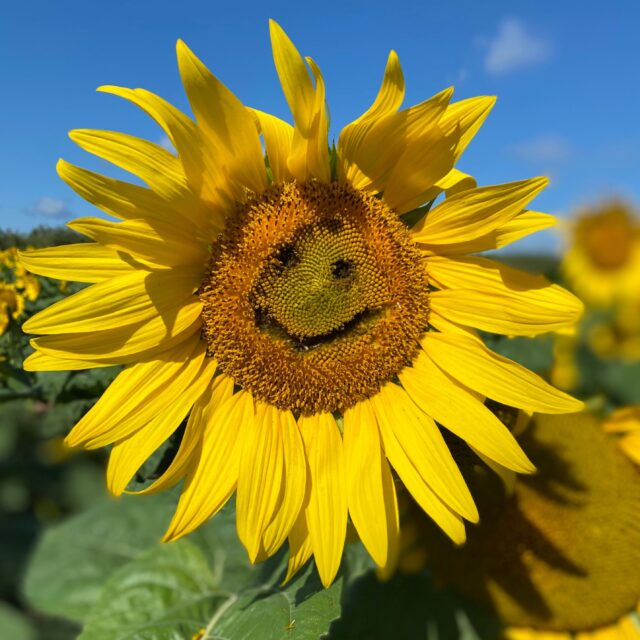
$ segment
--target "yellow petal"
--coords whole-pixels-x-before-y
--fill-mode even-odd
[[[444,112],[452,94],[452,89],[447,89],[426,101],[397,113],[392,113],[373,121],[371,126],[363,131],[358,145],[349,151],[350,155],[344,155],[346,151],[340,151],[343,155],[338,161],[346,165],[345,178],[356,188],[376,192],[381,192],[386,190],[388,180],[400,159],[411,144],[411,158],[420,156],[420,138],[430,139],[436,134],[430,133]],[[413,169],[419,172],[421,167]]]
[[[282,434],[280,428],[277,408],[261,402],[258,406],[255,420],[247,427],[238,480],[236,507],[238,536],[247,550],[251,562],[255,562],[262,549],[262,540],[265,529],[271,521],[277,509],[282,485],[284,468]]]
[[[298,126],[297,121],[292,138],[291,153],[287,165],[292,176],[296,179],[302,181],[314,178],[323,182],[329,182],[331,178],[329,159],[328,134],[328,122],[325,105],[325,90],[324,81],[319,68],[311,58],[306,58],[316,81],[316,89],[314,107],[314,116],[307,132],[303,133],[303,129]]]
[[[294,130],[292,126],[273,115],[258,110],[252,109],[253,112],[257,118],[259,125],[259,129],[262,133],[265,143],[266,153],[275,184],[280,183],[291,179],[292,175],[287,166],[287,162],[291,152]]]
[[[107,247],[131,254],[135,259],[142,260],[153,265],[174,267],[188,265],[199,266],[202,273],[206,267],[209,253],[206,241],[181,232],[178,227],[157,221],[135,220],[128,220],[124,222],[112,222],[97,218],[80,218],[70,222],[67,226]]]
[[[314,119],[315,99],[315,89],[304,61],[297,49],[285,32],[274,20],[269,20],[270,34],[274,61],[286,100],[293,115],[295,124],[303,136],[308,136]]]
[[[219,155],[218,162],[224,166],[227,179],[257,193],[261,193],[267,186],[267,179],[259,137],[251,114],[231,91],[222,84],[180,39],[177,44],[177,53],[180,72],[184,86],[199,127],[202,133],[205,145],[210,145]]]
[[[392,427],[393,422],[386,416],[384,402],[380,393],[369,400],[363,402],[370,402],[378,423],[386,456],[407,489],[415,500],[421,507],[448,536],[457,544],[462,544],[466,538],[464,524],[460,516],[442,501],[420,474],[397,438]]]
[[[198,284],[190,271],[177,269],[174,273],[150,273],[143,271],[136,271],[92,285],[71,296],[62,299],[33,316],[23,324],[23,331],[30,333],[53,334],[96,332],[96,326],[103,330],[114,329],[150,321],[158,315],[168,317],[189,300]]]
[[[476,253],[498,249],[538,231],[554,226],[558,221],[553,215],[527,210],[523,210],[514,217],[490,232],[467,242],[452,242],[431,247],[423,244],[422,249],[427,253],[435,253],[443,255],[459,255],[471,253]]]
[[[60,159],[56,167],[59,175],[76,193],[105,212],[120,219],[135,219],[139,218],[162,221],[175,224],[190,225],[189,221],[204,217],[206,211],[196,198],[190,198],[187,202],[177,201],[171,202],[148,188],[118,180],[89,171]]]
[[[186,475],[190,466],[198,464],[202,450],[202,444],[209,414],[233,395],[233,379],[223,374],[215,377],[205,390],[196,400],[190,415],[178,450],[170,465],[160,477],[147,487],[139,491],[131,492],[141,495],[152,494],[166,489],[174,485]]]
[[[425,353],[421,353],[414,361],[414,368],[406,367],[399,375],[401,383],[414,402],[427,414],[483,454],[502,465],[520,473],[532,473],[535,469],[507,427],[488,409],[464,388],[441,371]]]
[[[23,251],[19,253],[21,263],[32,273],[62,280],[93,283],[124,275],[130,272],[135,268],[123,260],[116,251],[96,243],[78,243]]]
[[[388,463],[382,451],[379,430],[374,414],[369,403],[359,403],[346,411],[344,417],[344,442],[347,476],[348,507],[351,519],[365,547],[378,566],[383,567],[387,566],[391,556],[390,550],[396,547],[399,530],[399,523],[396,493]]]
[[[110,364],[79,360],[74,360],[54,357],[46,355],[36,350],[26,358],[23,363],[23,368],[27,371],[56,371],[79,370],[111,366]]]
[[[518,270],[488,259],[479,257],[463,257],[455,259],[435,256],[427,258],[427,270],[431,281],[444,290],[431,294],[431,306],[441,315],[457,323],[496,333],[510,335],[532,335],[560,329],[575,324],[582,312],[584,306],[575,296],[558,285],[550,283],[545,277]]]
[[[117,496],[122,494],[130,480],[142,465],[153,453],[180,425],[197,399],[211,383],[217,364],[215,360],[207,359],[201,362],[201,366],[191,384],[185,386],[182,393],[161,413],[135,432],[125,438],[114,443],[111,450],[106,474],[107,480],[107,486],[112,495]]]
[[[432,419],[421,410],[400,386],[388,382],[377,395],[376,414],[379,422],[392,431],[395,437],[409,459],[425,481],[449,507],[467,519],[474,522],[478,521],[478,513],[472,497],[440,431]]]
[[[412,236],[415,242],[428,245],[446,245],[453,242],[463,242],[476,239],[493,231],[517,215],[548,183],[547,178],[534,178],[529,180],[467,190],[448,197],[444,201],[429,212],[412,230]]]
[[[583,408],[583,403],[552,387],[539,376],[516,363],[490,351],[479,339],[459,334],[428,332],[421,342],[422,347],[430,358],[442,369],[465,386],[506,405],[520,408],[530,412],[551,413],[569,413],[579,411]]]
[[[70,138],[86,151],[98,156],[135,175],[145,182],[157,194],[170,202],[190,199],[190,191],[181,165],[178,159],[168,151],[159,145],[128,134],[101,130],[77,129],[69,133]]]
[[[246,432],[254,428],[254,413],[253,400],[249,393],[242,391],[216,405],[214,396],[202,411],[201,426],[204,431],[200,458],[191,466],[173,518],[163,539],[165,542],[178,539],[192,531],[220,510],[232,494],[237,484],[241,455]]]
[[[201,329],[201,319],[202,303],[196,299],[177,310],[175,317],[166,317],[158,316],[144,324],[103,331],[97,330],[91,333],[42,336],[32,340],[31,345],[48,356],[65,359],[81,360],[106,364],[125,364],[138,361],[143,358],[149,358],[185,341]]]
[[[385,202],[399,214],[407,212],[425,203],[425,195],[436,181],[444,177],[453,168],[455,146],[457,139],[455,134],[445,135],[438,127],[434,127],[417,139],[409,141],[404,152],[395,165],[387,181],[383,195]]]
[[[456,160],[459,158],[482,125],[497,100],[494,96],[479,96],[453,103],[448,105],[439,123],[445,132],[450,133],[454,131],[458,131],[460,135],[456,151]]]
[[[303,416],[298,420],[308,458],[310,491],[306,514],[307,524],[317,568],[323,585],[327,587],[332,583],[339,568],[346,536],[347,514],[347,493],[345,485],[346,476],[343,444],[341,434],[333,416],[329,413],[322,413],[309,416]]]
[[[461,191],[476,188],[477,184],[476,180],[470,175],[453,168],[441,179],[436,182],[435,185],[439,190],[445,191],[446,196],[449,197]]]
[[[349,166],[351,159],[358,156],[358,148],[367,133],[378,119],[386,115],[394,113],[398,110],[404,98],[405,86],[403,74],[398,57],[395,51],[391,51],[388,58],[382,82],[375,101],[367,111],[341,131],[338,144],[338,175],[340,180],[346,180],[349,173]],[[352,171],[357,171],[357,167],[353,167]],[[356,177],[351,173],[352,178]]]
[[[86,448],[96,448],[126,437],[152,420],[161,413],[167,411],[172,404],[178,402],[186,387],[193,384],[204,364],[206,348],[196,335],[192,339],[166,352],[161,359],[138,363],[126,369],[119,374],[92,408],[75,426],[66,438],[68,446],[82,446]]]
[[[306,492],[307,473],[306,458],[301,436],[293,414],[289,411],[279,411],[278,418],[283,446],[284,460],[283,490],[280,506],[273,519],[264,531],[263,545],[267,556],[273,555],[281,546],[289,534],[300,512]]]
[[[457,161],[479,129],[495,103],[496,98],[491,96],[480,96],[464,100],[448,105],[438,124],[446,135],[454,134],[459,136],[454,155],[454,163]],[[442,184],[438,183],[424,195],[424,202],[430,201],[437,197],[443,189]]]
[[[282,584],[286,584],[309,559],[312,554],[312,547],[306,520],[304,508],[300,513],[289,534],[289,547],[290,555],[288,565],[287,574]]]

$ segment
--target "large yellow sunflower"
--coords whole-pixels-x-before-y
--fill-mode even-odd
[[[499,482],[487,469],[470,461],[459,448],[456,458],[463,461],[465,476],[477,497],[482,523],[470,533],[468,543],[460,549],[450,544],[409,502],[407,511],[413,526],[412,537],[402,544],[405,549],[399,566],[414,570],[429,564],[439,582],[487,606],[503,625],[500,637],[507,640],[640,640],[640,619],[636,615],[640,594],[640,527],[637,516],[640,505],[640,474],[633,462],[639,462],[637,443],[638,417],[637,407],[619,411],[602,425],[594,416],[586,413],[573,416],[535,416],[526,427],[513,430],[521,446],[538,466],[540,472],[501,489]],[[610,431],[623,435],[618,442],[605,432]]]
[[[166,540],[186,535],[218,511],[236,491],[237,531],[253,562],[271,555],[289,538],[291,575],[313,554],[323,583],[329,585],[338,571],[349,517],[377,565],[390,566],[396,553],[399,523],[392,467],[420,505],[457,544],[465,539],[464,520],[477,521],[475,503],[435,421],[459,436],[489,461],[525,474],[534,468],[510,433],[482,403],[485,396],[531,411],[559,413],[577,410],[582,404],[550,386],[536,375],[488,350],[472,329],[514,335],[531,335],[571,326],[581,313],[581,303],[569,293],[539,277],[467,254],[497,248],[553,223],[553,217],[525,209],[547,180],[540,178],[481,188],[453,166],[493,106],[494,98],[482,97],[451,103],[451,88],[416,106],[400,110],[405,84],[396,53],[390,54],[379,93],[369,110],[341,131],[336,147],[329,147],[324,81],[315,61],[301,56],[278,24],[270,23],[275,64],[295,124],[245,106],[179,41],[178,65],[195,120],[148,91],[108,86],[100,90],[128,99],[154,118],[170,138],[178,154],[128,134],[78,129],[70,137],[83,148],[140,177],[147,188],[114,180],[60,161],[59,174],[77,193],[121,221],[84,217],[69,225],[95,242],[24,253],[23,262],[32,272],[93,285],[41,312],[26,323],[25,331],[40,334],[24,367],[31,370],[82,369],[123,363],[126,368],[68,436],[69,445],[90,448],[112,445],[107,472],[109,490],[120,495],[141,464],[187,419],[186,429],[173,463],[143,494],[186,480]],[[415,210],[444,192],[448,196],[436,207]],[[403,215],[411,212],[417,223],[410,227]]]
[[[586,304],[596,306],[609,306],[615,303],[640,300],[640,290],[638,283],[640,279],[640,222],[634,214],[629,206],[620,201],[614,200],[604,203],[599,207],[584,212],[572,225],[568,249],[563,259],[561,269],[569,284]]]

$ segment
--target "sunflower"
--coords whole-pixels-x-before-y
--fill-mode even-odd
[[[633,300],[638,301],[640,294],[638,283],[640,276],[640,222],[629,206],[620,201],[613,200],[582,214],[572,226],[568,249],[562,261],[561,269],[568,283],[584,302],[592,306],[609,306],[615,303]]]
[[[421,546],[425,551],[422,567],[428,563],[441,583],[488,607],[501,622],[504,640],[555,640],[640,639],[640,620],[636,615],[640,594],[640,527],[636,518],[640,504],[640,477],[636,443],[635,459],[624,455],[633,448],[627,432],[618,443],[607,431],[625,433],[638,424],[637,407],[619,412],[603,423],[588,413],[571,416],[535,416],[517,439],[541,471],[533,477],[519,477],[511,488],[501,490],[495,476],[468,459],[463,462],[466,477],[476,494],[483,523],[471,533],[466,546],[455,549],[419,515],[415,516],[413,539],[406,544],[408,561],[399,565],[417,570],[421,565],[412,561]],[[459,448],[457,458],[464,460],[463,450]]]
[[[17,320],[23,314],[25,305],[23,296],[17,291],[15,285],[11,283],[0,282],[0,335],[4,334],[8,327],[11,319]]]
[[[107,86],[100,90],[125,98],[147,112],[165,130],[177,153],[124,133],[78,129],[69,135],[79,146],[140,177],[146,187],[115,180],[60,161],[59,174],[78,194],[121,221],[82,217],[68,226],[95,241],[24,253],[24,265],[35,273],[92,285],[30,318],[24,330],[38,334],[25,368],[40,371],[126,365],[102,397],[71,431],[66,442],[80,448],[112,447],[106,475],[111,493],[120,495],[143,462],[187,420],[173,463],[143,494],[158,491],[185,479],[165,540],[174,540],[197,528],[236,494],[237,532],[252,562],[271,556],[288,538],[291,575],[313,554],[324,585],[332,583],[340,563],[349,518],[375,562],[384,569],[395,560],[399,528],[393,468],[428,515],[457,543],[465,541],[465,522],[478,520],[475,503],[435,421],[467,441],[484,458],[520,473],[534,469],[510,433],[481,402],[485,396],[531,411],[565,413],[582,406],[526,369],[489,351],[474,330],[528,336],[573,325],[582,311],[577,298],[543,278],[467,254],[497,248],[553,223],[553,217],[525,209],[548,182],[543,177],[483,188],[453,166],[492,108],[494,98],[482,97],[451,103],[451,88],[415,106],[400,110],[405,85],[397,55],[391,51],[378,95],[368,111],[341,131],[336,145],[329,146],[324,80],[315,61],[302,57],[280,26],[270,23],[275,64],[294,123],[243,105],[180,40],[177,46],[178,66],[195,119],[146,90]],[[428,205],[442,192],[447,197],[433,208]]]

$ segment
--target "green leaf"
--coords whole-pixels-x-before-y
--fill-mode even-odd
[[[126,497],[118,501],[103,502],[92,509],[48,530],[39,542],[28,569],[24,585],[24,593],[32,605],[45,613],[82,621],[99,596],[105,581],[115,570],[134,559],[159,541],[168,523],[176,498],[169,493],[157,496],[132,498]]]
[[[123,640],[128,637],[143,640],[181,640],[195,636],[202,639],[285,640],[315,640],[328,630],[330,623],[339,613],[341,578],[329,589],[323,590],[311,567],[285,589],[260,585],[235,591],[225,590],[202,550],[191,541],[184,539],[175,543],[159,546],[115,572],[108,581],[100,598],[89,617],[79,640]]]
[[[245,551],[237,539],[233,504],[229,505],[187,539],[167,545],[158,544],[175,505],[174,493],[148,497],[126,497],[116,502],[107,502],[48,531],[38,545],[25,579],[25,594],[33,606],[47,613],[86,622],[82,637],[93,640],[127,638],[157,640],[190,638],[202,629],[209,629],[207,638],[285,639],[315,639],[326,633],[332,620],[339,616],[342,582],[340,576],[329,590],[322,589],[312,564],[285,588],[278,587],[285,570],[285,553],[255,566],[249,564]]]
[[[230,598],[229,594],[219,590],[208,563],[202,551],[186,539],[176,543],[155,547],[147,553],[116,571],[107,583],[96,606],[89,617],[79,640],[115,640],[134,637],[139,640],[181,640],[190,638],[198,632]]]
[[[35,628],[28,618],[12,607],[0,601],[0,637],[12,640],[33,640],[36,636]]]

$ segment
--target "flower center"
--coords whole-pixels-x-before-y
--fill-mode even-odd
[[[313,181],[275,186],[246,204],[213,248],[209,270],[199,291],[203,303],[204,335],[210,356],[215,357],[223,370],[258,399],[282,408],[304,413],[343,410],[372,395],[412,360],[428,320],[428,280],[406,227],[381,200],[342,184],[323,184]]]
[[[631,222],[624,212],[614,209],[589,220],[584,220],[578,230],[578,235],[582,237],[586,251],[595,266],[604,270],[615,270],[624,266],[629,260],[633,246],[634,232]]]

